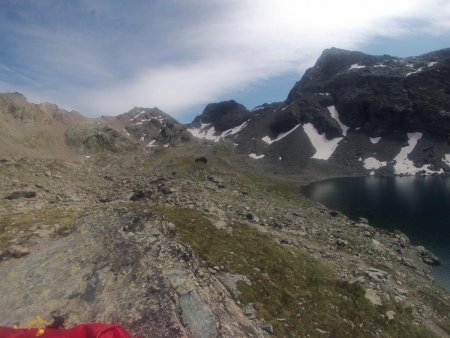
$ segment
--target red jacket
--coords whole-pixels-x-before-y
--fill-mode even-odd
[[[44,338],[130,338],[127,332],[119,326],[111,324],[83,324],[70,329],[54,329],[50,328],[42,329],[16,329],[9,327],[0,327],[0,338],[37,338],[35,337]]]

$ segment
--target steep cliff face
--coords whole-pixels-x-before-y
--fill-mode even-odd
[[[307,70],[302,78],[295,85],[284,102],[256,107],[247,118],[226,125],[233,133],[217,133],[217,118],[201,126],[202,130],[193,130],[194,136],[217,141],[224,138],[232,138],[237,150],[249,156],[256,167],[288,173],[320,173],[326,176],[353,174],[442,174],[450,172],[450,48],[415,57],[399,58],[386,55],[378,56],[332,48],[324,51],[313,67]],[[219,113],[223,120],[235,114],[224,107]],[[207,116],[205,112],[195,120],[205,121]]]

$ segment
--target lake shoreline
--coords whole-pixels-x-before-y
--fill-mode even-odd
[[[358,217],[363,217],[368,219],[371,226],[388,231],[394,234],[397,230],[406,234],[414,245],[423,245],[441,259],[443,265],[432,268],[432,273],[435,278],[446,290],[450,292],[450,251],[447,247],[445,241],[439,238],[445,238],[448,231],[443,224],[444,220],[440,219],[436,213],[445,212],[450,206],[445,205],[435,212],[423,210],[424,206],[433,210],[437,207],[425,200],[414,207],[411,210],[421,210],[420,219],[408,218],[402,224],[402,217],[409,214],[409,206],[405,206],[401,199],[394,200],[392,196],[399,193],[393,186],[397,181],[400,191],[405,190],[404,199],[417,203],[416,199],[423,194],[408,191],[421,182],[434,182],[433,187],[437,186],[440,181],[450,182],[450,178],[446,176],[423,176],[417,177],[405,176],[401,177],[379,176],[362,176],[358,177],[338,177],[312,182],[301,187],[300,192],[305,196],[315,202],[319,203],[329,209],[341,212],[352,220],[357,221]],[[444,234],[430,233],[433,227],[427,226],[421,230],[421,220],[425,225],[431,217],[443,230]],[[389,189],[391,196],[387,207],[383,205],[383,200],[389,197],[382,194],[380,188]],[[370,185],[370,189],[374,190],[370,196],[363,191],[368,188],[360,186],[363,182]],[[330,191],[318,193],[314,197],[311,190],[315,188]],[[338,192],[331,190],[334,183],[343,193],[337,198]],[[395,214],[395,208],[404,212],[403,216]],[[352,198],[349,192],[358,194],[358,198]],[[379,215],[381,211],[387,212],[387,215]],[[363,201],[369,203],[363,208]],[[388,207],[390,203],[396,207]],[[447,189],[442,192],[447,195]]]

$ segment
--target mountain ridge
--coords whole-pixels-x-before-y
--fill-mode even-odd
[[[399,58],[386,55],[376,56],[334,48],[324,50],[313,67],[308,69],[303,76],[294,86],[284,102],[256,107],[247,121],[246,128],[230,135],[219,134],[210,129],[216,125],[205,125],[193,131],[196,136],[216,141],[225,138],[233,139],[238,151],[264,163],[255,163],[255,168],[261,167],[265,170],[275,170],[287,173],[320,171],[327,175],[355,175],[374,174],[387,175],[442,174],[450,172],[448,162],[450,155],[450,49],[445,49],[414,57]],[[406,157],[402,152],[410,143],[414,143]],[[277,150],[273,149],[278,141],[284,144]],[[236,123],[228,127],[240,127]],[[297,154],[292,153],[294,149],[298,150]]]

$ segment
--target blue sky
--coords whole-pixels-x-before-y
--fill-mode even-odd
[[[123,1],[113,0],[0,0],[0,92],[21,91],[33,102],[51,101],[67,109],[74,109],[90,116],[121,114],[135,106],[153,107],[157,106],[182,121],[190,121],[208,103],[232,98],[251,108],[262,103],[283,100],[307,67],[312,66],[322,50],[333,46],[375,54],[389,54],[397,56],[417,55],[437,49],[450,47],[450,0],[380,0],[376,1],[334,0],[157,0],[150,1],[136,0]]]

